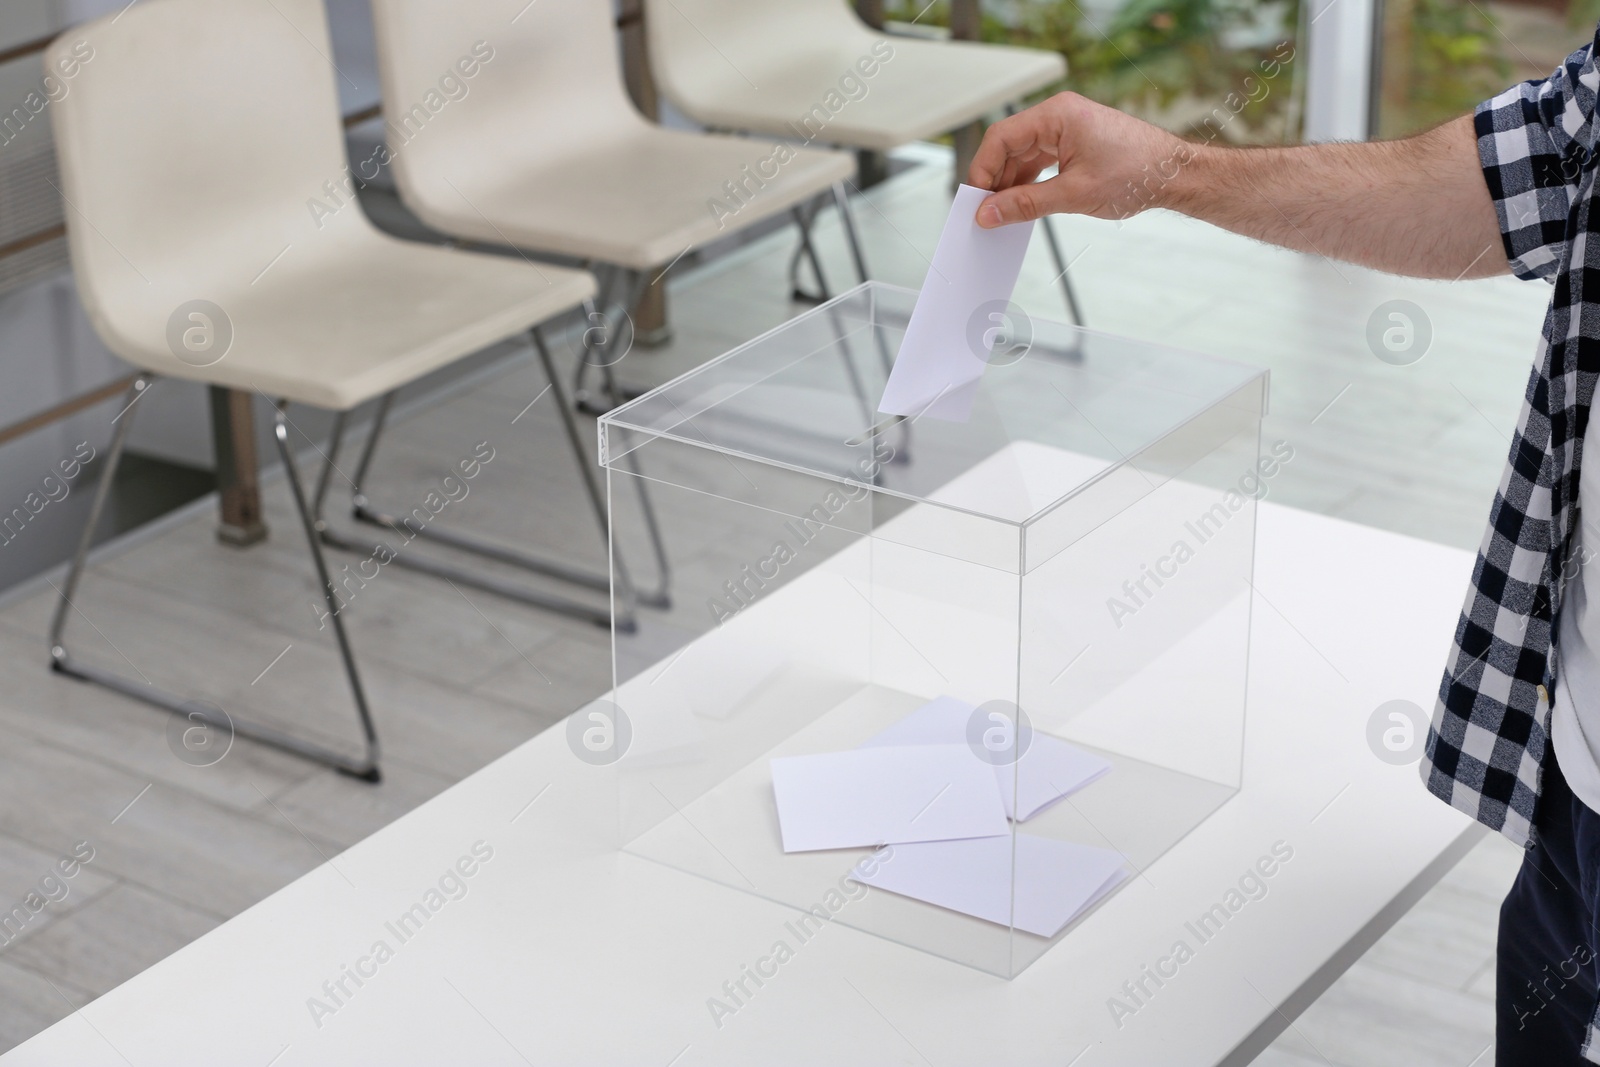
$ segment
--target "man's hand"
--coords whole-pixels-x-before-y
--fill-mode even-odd
[[[977,223],[988,228],[1064,212],[1121,220],[1151,207],[1169,208],[1264,242],[1405,275],[1454,279],[1505,274],[1509,270],[1494,206],[1480,168],[1471,115],[1399,141],[1319,144],[1280,148],[1239,148],[1190,142],[1072,93],[1063,93],[989,127],[968,174],[968,184],[995,191],[978,208]],[[1041,183],[1037,176],[1054,164],[1060,173]]]
[[[989,127],[967,176],[969,185],[998,191],[981,205],[977,220],[984,228],[1030,220],[1052,213],[1078,213],[1105,219],[1126,218],[1157,202],[1161,189],[1194,154],[1194,147],[1162,129],[1066,91]],[[1036,182],[1039,173],[1057,164],[1061,171],[1046,182]]]

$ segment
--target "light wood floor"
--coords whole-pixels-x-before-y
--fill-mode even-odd
[[[168,715],[48,673],[45,637],[52,591],[42,580],[0,607],[0,914],[11,908],[80,840],[92,844],[94,859],[0,954],[0,1047],[8,1047],[104,992],[563,717],[610,684],[606,634],[597,628],[388,567],[350,602],[346,614],[385,744],[385,782],[372,788],[240,739],[214,767],[186,766],[168,746]],[[1273,250],[1174,216],[1147,216],[1122,225],[1070,218],[1060,223],[1090,326],[1270,366],[1274,377],[1266,441],[1288,440],[1296,452],[1269,492],[1284,503],[1460,547],[1476,546],[1508,444],[1547,291],[1508,279],[1450,285],[1402,280]],[[327,631],[319,632],[308,560],[281,479],[267,484],[271,541],[241,552],[216,543],[209,507],[192,509],[110,548],[90,569],[72,621],[75,653],[226,708],[348,743],[355,727]],[[1491,1062],[1494,916],[1519,857],[1495,838],[1477,850],[1295,1024],[1259,1062],[1276,1066],[1463,1067]],[[598,566],[603,557],[547,397],[530,407],[545,385],[526,358],[509,348],[506,364],[394,425],[373,476],[375,498],[408,510],[483,439],[497,452],[468,497],[442,518]],[[792,316],[784,275],[793,234],[787,230],[677,278],[672,291],[673,343],[625,359],[622,376],[638,386],[659,382]],[[917,149],[919,165],[871,192],[857,210],[875,277],[917,287],[948,206],[948,159],[937,149]],[[1413,366],[1386,365],[1367,347],[1367,320],[1380,303],[1409,299],[1432,322],[1432,349]],[[1036,239],[1018,301],[1044,317],[1062,314],[1042,242]],[[832,217],[819,229],[836,285],[850,276]],[[668,535],[698,536],[692,515],[667,514]],[[680,596],[695,599],[693,566],[680,576]]]

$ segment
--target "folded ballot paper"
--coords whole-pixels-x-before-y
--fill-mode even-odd
[[[1019,821],[1027,821],[1051,804],[1102,777],[1111,770],[1110,762],[1049,735],[1033,731],[1021,756],[1016,762],[990,767],[998,782],[1007,817]],[[921,745],[968,745],[969,725],[977,709],[972,705],[949,697],[939,697],[867,741],[863,747]]]
[[[908,324],[879,405],[880,413],[963,422],[968,417],[977,385],[987,365],[989,346],[1015,288],[1033,228],[1032,221],[985,230],[976,224],[976,211],[989,192],[963,184],[959,187]]]
[[[1051,937],[1128,878],[1123,856],[1115,851],[1018,832],[1014,840],[1010,836],[896,845],[880,855],[869,873],[858,867],[849,877],[855,881],[1044,937]]]
[[[1007,815],[989,769],[964,745],[892,746],[771,759],[771,770],[785,852],[794,852],[1008,834]]]
[[[893,860],[850,876],[861,883],[1044,936],[1051,936],[1117,886],[1126,876],[1123,857],[1115,851],[1018,832],[1013,836],[1010,823],[1028,821],[1051,804],[1107,774],[1108,761],[1037,731],[1015,766],[995,766],[976,756],[967,742],[974,706],[943,696],[930,702],[851,751],[773,758],[771,768],[784,852],[794,852],[891,844]]]

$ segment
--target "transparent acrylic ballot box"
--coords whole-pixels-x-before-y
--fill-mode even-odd
[[[641,479],[659,517],[674,567],[672,609],[639,612],[637,631],[612,636],[621,757],[615,761],[617,845],[628,852],[797,909],[781,938],[792,953],[824,925],[843,924],[1005,977],[1014,977],[1232,796],[1240,785],[1256,500],[1275,459],[1258,442],[1268,380],[1262,369],[1036,320],[1030,345],[989,361],[965,419],[891,418],[875,410],[917,296],[913,291],[870,282],[605,415],[600,432],[619,558],[643,556],[648,516],[636,503]]]

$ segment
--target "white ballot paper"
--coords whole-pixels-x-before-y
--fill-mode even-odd
[[[894,845],[887,857],[877,859],[871,875],[858,868],[850,874],[852,880],[1044,937],[1052,937],[1087,908],[1105,896],[1128,876],[1122,855],[1110,850],[1020,833],[1014,839],[1003,837]]]
[[[1092,783],[1112,770],[1110,762],[1050,735],[1033,730],[1019,761],[992,766],[1008,817],[1025,822],[1052,803]],[[935,745],[969,745],[969,727],[975,710],[974,706],[950,697],[938,697],[865,742],[861,748],[884,746]],[[979,737],[989,724],[980,722]]]
[[[991,770],[963,744],[886,747],[771,759],[770,766],[785,853],[995,835],[1009,840],[1009,825]]]
[[[927,415],[952,422],[967,419],[975,388],[987,364],[991,342],[1006,324],[1005,307],[1013,293],[1032,232],[1033,222],[1011,224],[987,231],[975,222],[977,207],[990,193],[964,184],[959,186],[878,407],[882,413],[905,416]]]

